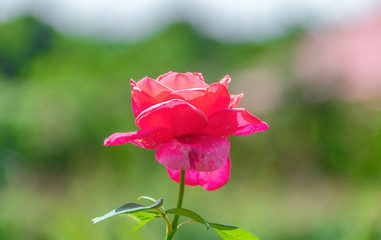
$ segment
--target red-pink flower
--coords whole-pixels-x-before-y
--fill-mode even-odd
[[[132,92],[132,107],[136,119],[135,123],[141,130],[127,133],[114,133],[104,141],[104,146],[131,143],[149,149],[156,149],[156,160],[166,166],[168,174],[172,180],[180,182],[180,170],[186,170],[185,185],[199,185],[207,190],[215,190],[227,183],[230,177],[230,142],[226,139],[232,135],[248,135],[258,131],[264,131],[268,129],[268,125],[249,113],[243,108],[237,108],[243,94],[235,95],[230,95],[227,90],[231,78],[227,75],[217,83],[206,84],[201,73],[183,73],[169,72],[160,76],[156,80],[146,77],[137,82],[131,80]]]

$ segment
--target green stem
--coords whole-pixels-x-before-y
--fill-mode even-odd
[[[181,176],[179,192],[177,204],[177,208],[181,208],[182,206],[184,193],[185,183],[185,170],[181,170]],[[174,229],[178,229],[177,228],[179,217],[179,215],[175,215],[172,224],[172,228]],[[177,230],[173,230],[175,231]]]
[[[181,175],[179,192],[177,204],[177,208],[181,208],[182,206],[184,194],[185,182],[185,170],[181,170]],[[171,240],[176,232],[177,230],[178,223],[179,219],[179,215],[175,215],[172,222],[172,231],[168,232],[166,237],[165,240]]]

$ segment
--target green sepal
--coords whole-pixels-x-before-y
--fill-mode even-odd
[[[140,225],[136,226],[135,230],[137,230],[139,229],[148,223],[152,220],[157,217],[161,217],[161,214],[157,212],[153,211],[141,211],[139,212],[129,213],[128,215],[139,222],[139,224]]]
[[[239,227],[232,226],[214,223],[209,223],[210,226],[215,229],[218,234],[225,240],[260,240],[255,235],[246,230]]]
[[[93,223],[94,224],[96,223],[112,217],[118,215],[127,213],[131,213],[143,211],[147,210],[156,209],[161,207],[163,203],[163,199],[161,197],[157,202],[152,205],[148,206],[144,206],[139,204],[133,203],[128,203],[121,206],[104,215],[100,217],[95,218],[91,220]]]
[[[182,208],[174,208],[166,211],[167,214],[173,214],[182,216],[190,218],[202,224],[206,225],[207,229],[211,228],[210,227],[208,223],[202,217],[196,213],[188,209]]]

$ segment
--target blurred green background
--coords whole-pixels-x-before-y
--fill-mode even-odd
[[[350,100],[338,97],[335,91],[310,85],[296,69],[294,60],[307,34],[304,30],[295,29],[280,37],[258,42],[224,43],[205,36],[186,23],[180,22],[169,25],[147,38],[134,42],[112,42],[92,38],[64,35],[33,17],[23,17],[0,23],[0,240],[32,239],[36,240],[65,239],[164,239],[165,226],[161,220],[156,220],[138,231],[134,231],[135,221],[124,216],[117,217],[93,226],[90,220],[122,204],[135,201],[141,195],[164,198],[167,208],[175,206],[179,185],[169,179],[163,166],[154,159],[154,151],[142,149],[132,145],[102,147],[103,140],[114,132],[136,131],[130,103],[130,78],[138,80],[145,76],[156,77],[169,71],[186,72],[201,72],[208,83],[216,82],[226,74],[231,76],[230,94],[244,92],[245,96],[241,105],[270,125],[269,130],[249,136],[231,137],[232,176],[229,183],[218,191],[208,192],[199,187],[186,187],[184,206],[197,212],[209,221],[240,226],[250,230],[262,239],[293,240],[381,240],[381,115],[379,107],[379,98]],[[207,231],[203,225],[186,225],[174,239],[221,239],[211,230]]]

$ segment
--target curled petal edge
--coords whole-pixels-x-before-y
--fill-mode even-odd
[[[250,135],[256,132],[266,131],[269,127],[267,123],[266,122],[262,122],[262,123],[257,124],[251,123],[253,124],[249,124],[237,130],[233,135],[235,136],[246,135]]]
[[[203,130],[202,134],[212,136],[227,138],[233,135],[247,135],[252,134],[257,131],[264,131],[268,129],[267,123],[263,122],[258,118],[250,114],[246,109],[242,108],[234,108],[232,109],[223,109],[214,113],[209,119],[207,127]]]
[[[172,131],[165,129],[154,129],[152,130],[139,130],[134,132],[114,133],[104,140],[104,146],[119,145],[129,143],[131,143],[140,147],[148,149],[156,149],[158,145],[168,141],[174,137]]]

